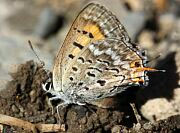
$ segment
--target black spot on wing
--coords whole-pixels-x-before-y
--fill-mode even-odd
[[[100,98],[104,95],[102,94],[100,94],[96,97],[99,98]]]
[[[73,77],[68,78],[72,81],[74,80]]]
[[[140,67],[140,63],[139,62],[135,62],[135,67]]]
[[[82,63],[86,62],[85,61],[83,57],[79,57],[78,60],[81,60]]]
[[[73,72],[74,71],[77,71],[78,70],[77,67],[72,67]]]
[[[92,72],[87,72],[87,75],[91,77],[95,77],[95,74],[91,73]]]
[[[79,48],[79,49],[83,49],[83,46],[80,44],[76,42],[73,42],[73,45]]]
[[[97,84],[98,83],[102,86],[104,86],[106,82],[105,80],[97,80]]]
[[[83,85],[83,82],[79,82],[78,85],[81,86]]]
[[[103,71],[98,68],[93,67],[89,67],[88,69],[92,69],[97,71],[101,73],[103,73],[101,72]]]
[[[87,34],[88,32],[83,30],[82,32],[83,34]]]
[[[97,59],[98,62],[106,64],[108,66],[111,64],[109,62],[105,60]]]
[[[92,64],[93,63],[92,60],[87,60],[88,63]]]
[[[72,59],[74,58],[74,55],[70,54],[67,56]]]
[[[113,68],[109,70],[116,71],[118,74],[119,72],[119,70],[115,68]]]
[[[87,87],[83,87],[86,89],[84,90],[89,90],[89,88]]]
[[[89,38],[94,38],[93,34],[91,33],[89,33]]]

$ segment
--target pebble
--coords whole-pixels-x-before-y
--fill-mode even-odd
[[[15,113],[19,113],[21,111],[15,106],[17,105],[12,105],[12,111]]]

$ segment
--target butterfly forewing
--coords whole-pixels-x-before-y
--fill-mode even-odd
[[[111,38],[117,38],[127,40],[129,40],[127,33],[124,28],[113,14],[102,6],[98,4],[91,3],[82,10],[74,22],[62,46],[59,51],[57,56],[56,59],[53,72],[54,88],[58,90],[58,88],[63,88],[61,84],[65,84],[65,81],[63,79],[68,71],[71,71],[71,67],[77,59],[76,57],[79,56],[80,53],[83,49],[85,47],[91,43],[91,42],[99,40],[102,40],[108,37]]]

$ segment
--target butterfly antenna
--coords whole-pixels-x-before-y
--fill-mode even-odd
[[[155,57],[151,59],[146,61],[146,65],[147,64],[153,61],[154,60],[158,59],[161,55],[160,53],[159,55],[158,55]],[[144,62],[144,64],[145,64],[145,63]]]
[[[166,70],[159,70],[154,68],[144,67],[143,68],[139,68],[139,70],[147,71],[152,72],[166,72]],[[162,55],[160,54],[155,57],[149,60],[148,60],[144,63],[142,64],[145,65],[160,57]]]
[[[45,64],[39,57],[35,51],[32,44],[30,40],[28,40],[28,43],[31,49],[35,55],[42,66],[45,66]]]

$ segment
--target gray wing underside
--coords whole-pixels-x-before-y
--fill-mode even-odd
[[[122,91],[127,88],[131,81],[130,80],[130,68],[128,67],[130,63],[131,62],[135,60],[140,60],[141,58],[129,47],[126,45],[131,45],[118,39],[114,39],[108,38],[109,39],[100,40],[92,43],[88,45],[84,51],[78,55],[77,60],[72,66],[72,68],[69,72],[68,74],[69,76],[65,79],[66,81],[66,88],[74,89],[74,93],[84,98],[86,100],[85,101],[98,99],[114,95],[121,92]],[[70,77],[74,80],[70,80],[69,78]],[[68,89],[66,89],[66,91],[71,91]]]

